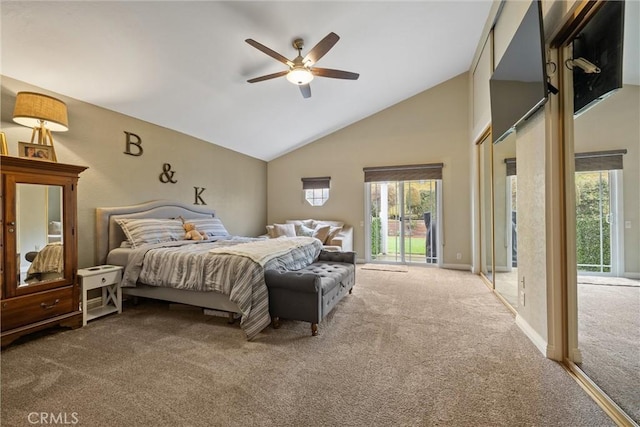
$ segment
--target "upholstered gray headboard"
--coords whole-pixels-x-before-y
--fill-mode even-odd
[[[199,218],[214,217],[216,212],[204,206],[193,205],[167,200],[156,200],[130,206],[96,208],[96,242],[97,248],[96,252],[97,260],[97,266],[105,263],[109,252],[113,249],[119,247],[126,238],[121,228],[115,221],[117,218],[156,218],[163,219],[174,218],[181,216],[186,219],[193,218]]]

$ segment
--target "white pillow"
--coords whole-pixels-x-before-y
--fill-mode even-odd
[[[185,232],[181,221],[172,219],[128,219],[124,218],[115,220],[121,227],[133,249],[145,244],[161,243],[171,241],[182,240],[184,236]]]
[[[275,238],[283,236],[290,237],[296,237],[295,226],[294,224],[274,224],[273,235]]]
[[[306,226],[302,224],[296,224],[295,226],[295,230],[296,236],[300,236],[313,237],[314,229]]]
[[[344,222],[340,221],[320,220],[313,220],[313,225],[312,223],[311,227],[316,227],[319,225],[330,225],[336,227],[344,227]]]
[[[314,224],[313,226],[314,220],[312,219],[309,219],[305,220],[286,220],[286,223],[289,224],[299,225],[303,225],[310,228],[314,228]]]

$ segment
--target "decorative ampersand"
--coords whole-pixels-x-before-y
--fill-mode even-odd
[[[159,176],[159,180],[163,183],[177,183],[177,180],[173,180],[173,175],[174,177],[175,172],[171,170],[171,165],[168,163],[164,163],[163,166],[163,171]]]

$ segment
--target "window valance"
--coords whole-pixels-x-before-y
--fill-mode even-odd
[[[411,165],[368,167],[363,168],[366,182],[395,181],[426,180],[433,179],[442,179],[442,173],[443,163],[435,163],[431,164]]]
[[[575,171],[578,172],[602,171],[609,170],[619,170],[623,169],[623,155],[627,153],[627,149],[621,149],[619,150],[601,151],[595,152],[575,153]],[[506,176],[513,176],[517,174],[516,162],[516,158],[505,158],[504,161],[506,165]]]
[[[308,178],[301,178],[303,185],[303,190],[318,189],[330,189],[330,183],[331,177],[310,177]]]
[[[627,153],[627,149],[620,149],[622,150],[600,151],[596,152],[578,153],[575,154],[575,171],[578,172],[609,170],[619,170],[623,169],[623,155]]]

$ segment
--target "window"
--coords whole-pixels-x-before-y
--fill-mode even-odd
[[[329,197],[330,181],[331,177],[317,177],[313,178],[302,178],[304,196],[306,201],[312,206],[321,206],[325,204]]]
[[[329,188],[323,189],[315,189],[305,190],[305,198],[310,205],[315,206],[321,206],[325,204],[329,197]]]

